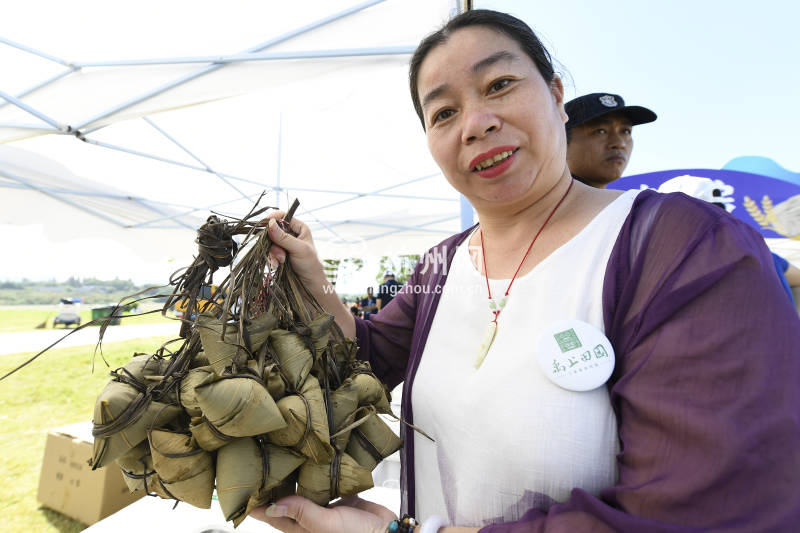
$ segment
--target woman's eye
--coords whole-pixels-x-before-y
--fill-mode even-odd
[[[597,134],[604,134],[606,133],[606,129],[604,128],[599,128],[594,132]]]
[[[491,92],[496,92],[500,91],[508,86],[511,82],[511,80],[507,78],[503,78],[496,81],[491,84],[489,88]]]
[[[454,112],[454,110],[450,109],[444,109],[435,114],[433,118],[433,123],[435,123],[440,121],[445,120],[450,117],[451,117]]]

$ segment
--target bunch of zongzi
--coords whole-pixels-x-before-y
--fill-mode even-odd
[[[172,282],[174,288],[163,311],[179,300],[187,311],[181,331],[182,343],[174,353],[162,347],[152,355],[136,355],[127,365],[112,372],[112,379],[97,399],[94,415],[94,468],[117,462],[130,488],[208,508],[215,489],[225,518],[238,525],[253,508],[296,492],[322,505],[341,496],[351,496],[372,486],[371,472],[382,459],[395,452],[402,443],[378,414],[390,414],[388,391],[371,372],[368,363],[356,360],[356,342],[344,338],[333,317],[325,313],[293,273],[289,260],[273,271],[267,260],[271,244],[263,223],[254,220],[262,209],[232,223],[212,216],[198,232],[199,253],[193,264]],[[211,301],[199,304],[201,288],[210,286],[215,270],[233,265]],[[243,244],[236,243],[235,235],[245,235]]]

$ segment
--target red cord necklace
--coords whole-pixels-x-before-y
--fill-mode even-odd
[[[486,280],[489,302],[489,308],[494,317],[488,326],[482,342],[479,348],[477,357],[474,365],[477,370],[480,367],[486,356],[494,340],[496,334],[499,316],[505,306],[509,292],[524,262],[536,241],[548,223],[565,199],[572,187],[573,181],[571,180],[567,190],[552,210],[535,235],[522,258],[502,298],[498,302],[492,297],[486,264],[484,244],[482,230],[480,230],[480,238],[484,273]]]

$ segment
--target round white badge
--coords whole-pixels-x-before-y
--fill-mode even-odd
[[[612,374],[615,363],[615,355],[609,339],[597,328],[585,322],[577,320],[567,320],[549,324],[544,330],[537,344],[537,355],[540,368],[551,381],[563,388],[574,391],[586,391],[594,389],[604,384]]]

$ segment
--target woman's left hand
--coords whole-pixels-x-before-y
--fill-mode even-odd
[[[328,507],[322,507],[301,496],[289,496],[268,507],[258,507],[249,514],[259,520],[263,521],[285,533],[386,533],[389,522],[398,518],[393,512],[378,504],[355,497],[342,499]]]

